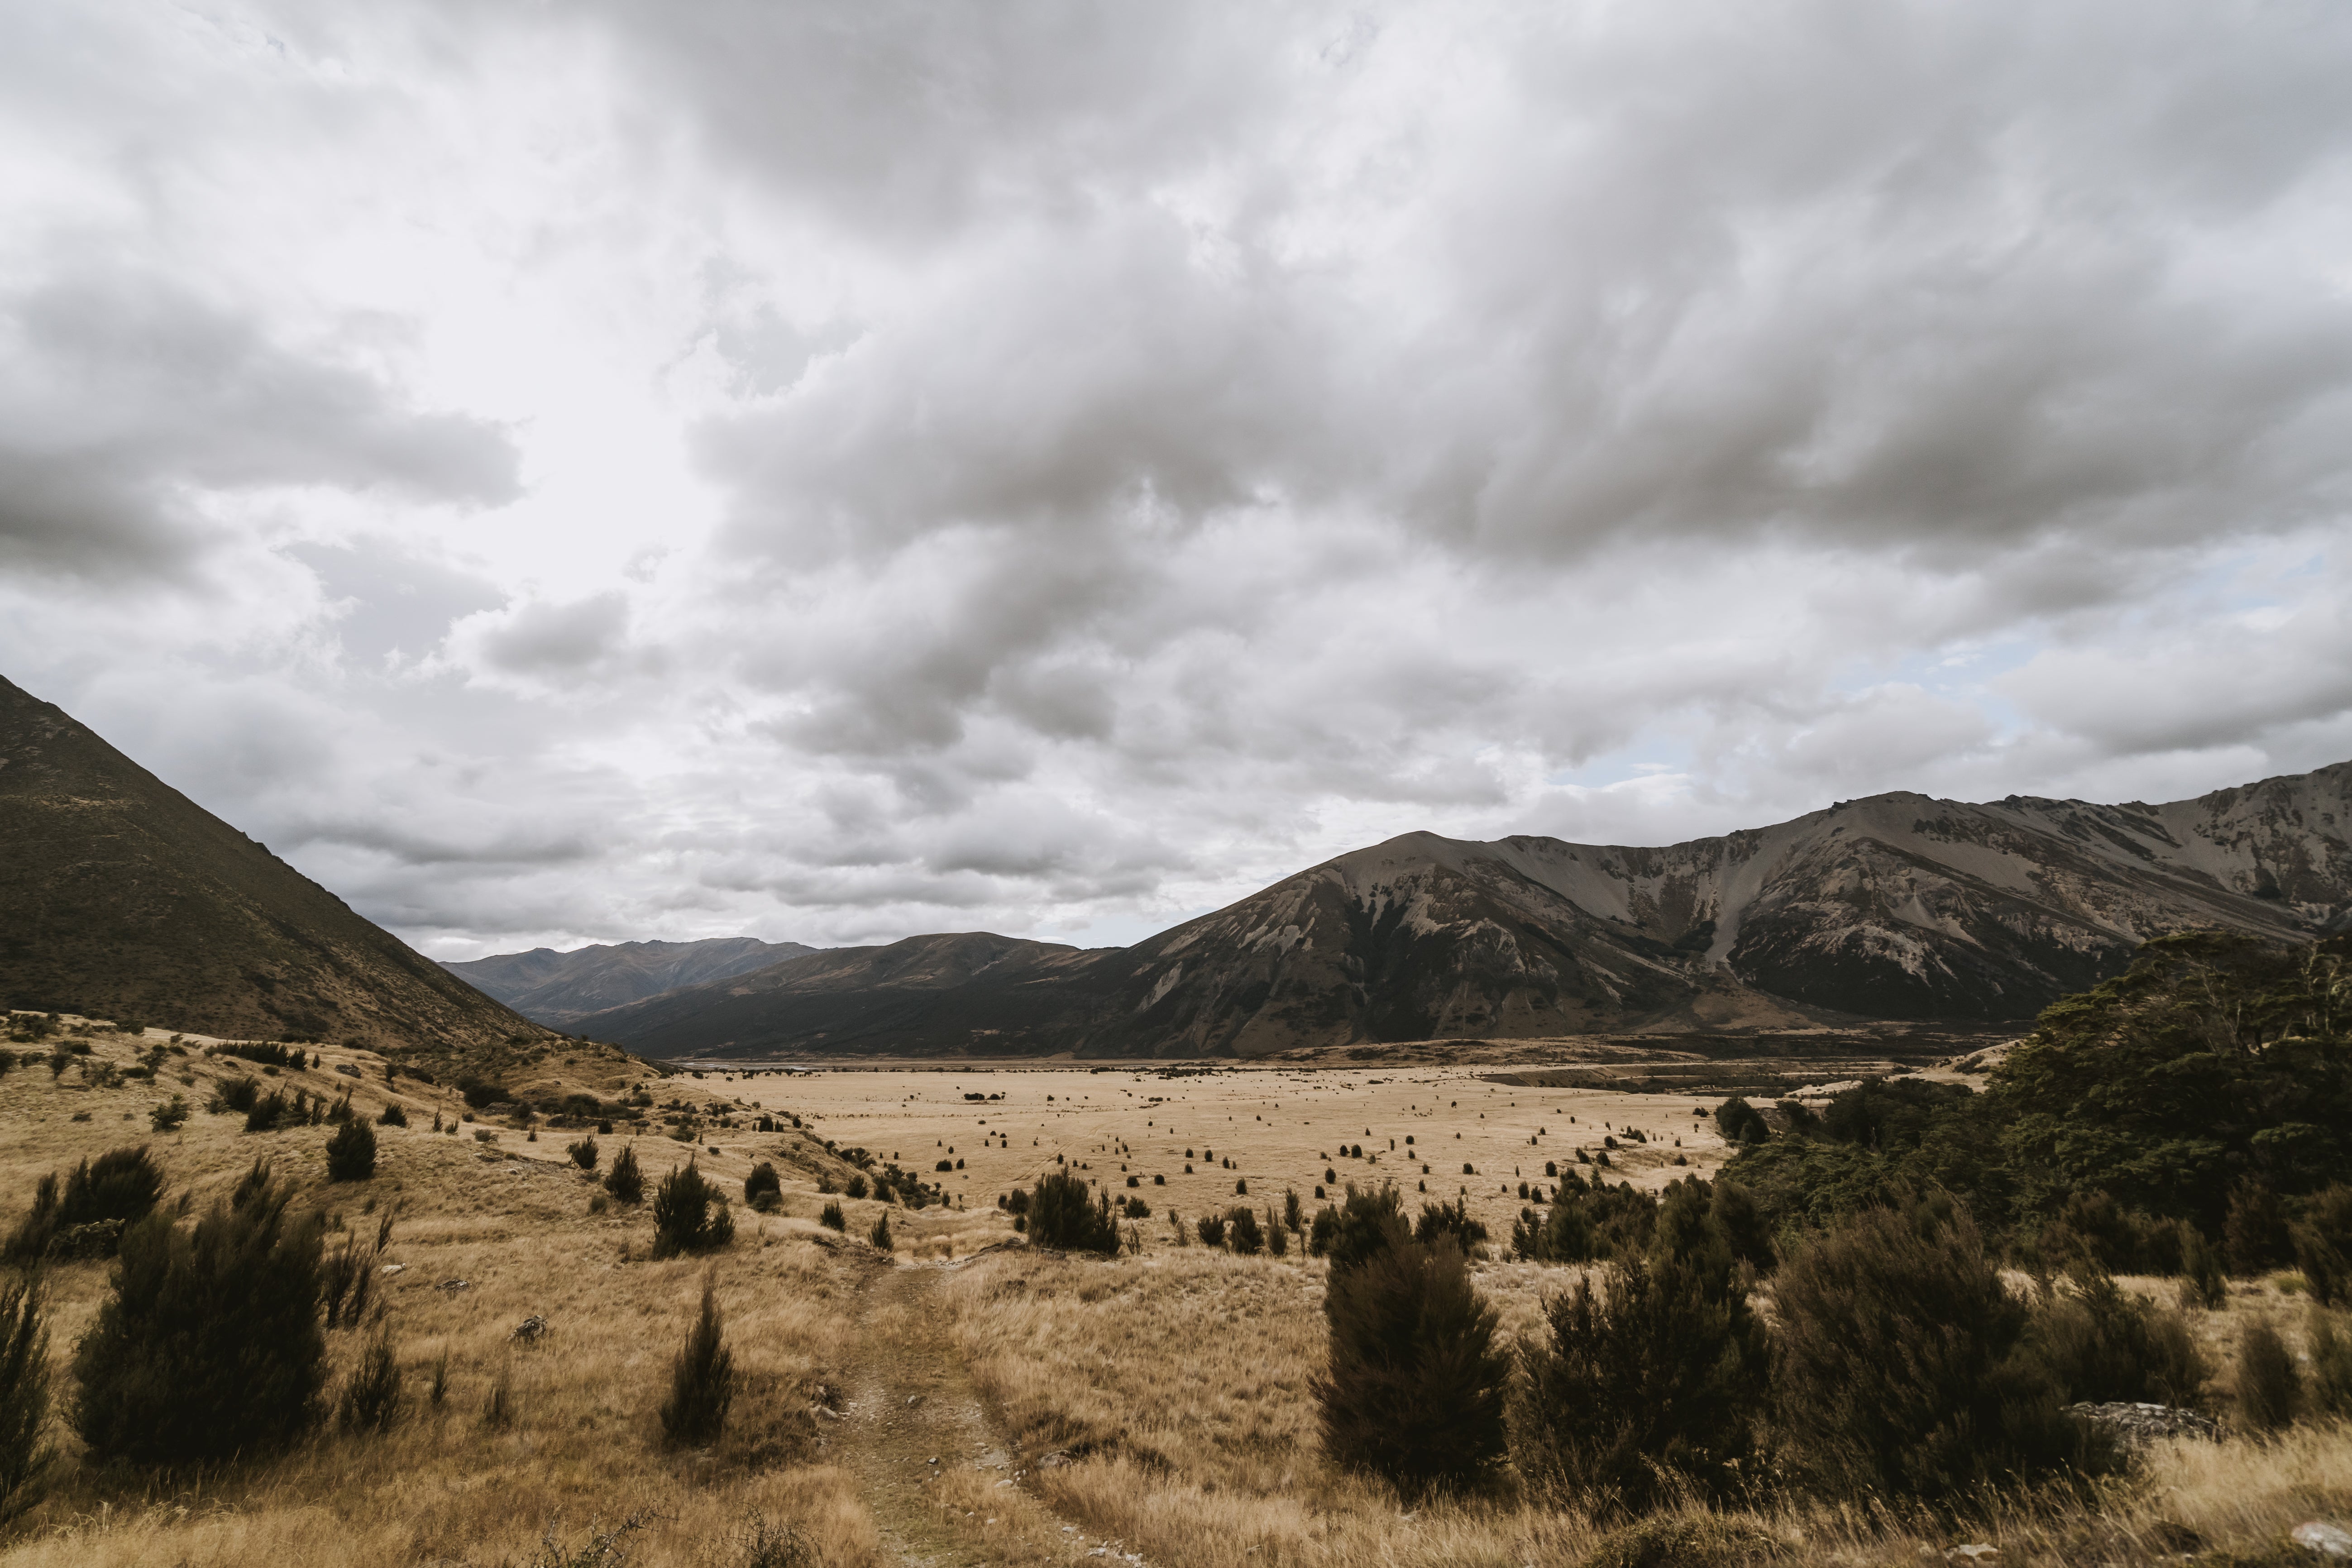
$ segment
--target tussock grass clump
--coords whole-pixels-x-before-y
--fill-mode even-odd
[[[705,1278],[698,1316],[672,1365],[670,1391],[657,1413],[666,1442],[673,1447],[705,1447],[719,1438],[734,1396],[736,1377],[732,1352],[724,1342],[723,1319],[716,1301],[714,1279]]]
[[[1382,1246],[1360,1262],[1332,1265],[1324,1300],[1330,1340],[1328,1374],[1313,1383],[1327,1455],[1344,1468],[1374,1473],[1409,1494],[1478,1488],[1490,1480],[1506,1450],[1505,1405],[1510,1363],[1495,1343],[1499,1317],[1475,1289],[1461,1248],[1449,1234],[1426,1246],[1413,1240],[1400,1214],[1391,1213]]]
[[[0,1525],[5,1525],[37,1500],[53,1453],[43,1438],[51,1401],[46,1304],[37,1283],[27,1276],[0,1285]]]
[[[186,1229],[163,1213],[152,1214],[125,1233],[112,1287],[72,1363],[80,1392],[73,1424],[94,1454],[142,1464],[198,1463],[281,1449],[317,1421],[324,1376],[324,1342],[319,1321],[321,1234],[316,1217],[289,1213],[293,1189],[272,1180],[267,1163],[257,1163],[231,1196]]]
[[[2297,1265],[2305,1279],[2314,1300],[2325,1307],[2352,1304],[2352,1187],[2338,1183],[2321,1191],[2305,1201],[2302,1216],[2290,1226],[2289,1235]]]
[[[379,1326],[362,1352],[360,1363],[348,1376],[340,1404],[340,1423],[346,1430],[380,1432],[388,1429],[400,1416],[404,1402],[404,1377],[397,1360],[388,1322]]]

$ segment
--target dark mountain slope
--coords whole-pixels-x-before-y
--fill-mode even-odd
[[[2120,971],[2144,940],[2179,929],[2222,928],[2284,941],[2344,928],[2352,907],[2352,763],[2165,805],[2105,805],[2019,797],[1976,806],[1899,793],[1840,805],[1775,826],[1662,847],[1583,846],[1534,837],[1476,844],[1416,833],[1343,856],[1130,948],[1087,952],[979,934],[823,954],[583,1019],[582,1030],[662,1055],[843,1052],[1255,1056],[1301,1046],[1457,1037],[1526,1037],[1617,1029],[1780,1026],[1825,1017],[1996,1022],[2029,1018],[2051,1002]]]
[[[349,1040],[406,1058],[495,1062],[548,1033],[417,954],[236,830],[187,800],[63,712],[0,679],[0,995],[14,1006],[72,1011],[225,1037]]]
[[[640,1000],[677,987],[726,979],[818,951],[797,942],[771,943],[747,937],[709,939],[686,942],[649,941],[588,946],[564,952],[544,948],[443,965],[449,971],[496,999],[545,1026],[564,1028],[584,1015]]]

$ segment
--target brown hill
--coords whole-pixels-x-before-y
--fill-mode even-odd
[[[2021,1019],[2122,968],[2143,940],[2181,928],[2219,927],[2289,940],[2344,928],[2352,910],[2352,763],[2159,805],[2017,798],[1975,805],[1901,793],[1846,803],[1778,826],[1663,847],[1600,847],[1528,837],[1480,844],[1415,833],[1340,857],[1131,948],[1087,952],[982,934],[916,938],[887,948],[836,950],[583,1018],[580,1029],[659,1056],[911,1053],[1258,1056],[1292,1047],[1463,1037],[1517,1038],[1629,1029],[1720,1031],[1860,1019],[1997,1023]]]
[[[73,1012],[231,1037],[339,1041],[411,1059],[492,1068],[553,1038],[551,1034],[425,959],[249,838],[172,789],[58,709],[0,679],[0,999],[16,1007]]]
[[[509,1006],[551,1027],[565,1028],[581,1016],[648,997],[677,987],[730,978],[817,951],[797,942],[771,943],[747,937],[706,939],[690,942],[642,941],[615,944],[597,944],[561,952],[546,948],[447,963],[444,967]]]

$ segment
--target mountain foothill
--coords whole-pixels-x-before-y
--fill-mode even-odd
[[[0,990],[11,1005],[120,1016],[226,1037],[337,1039],[420,1057],[498,1055],[572,1034],[652,1058],[1260,1058],[1304,1048],[1424,1041],[1542,1039],[1604,1033],[1738,1035],[1890,1022],[2005,1026],[2121,972],[2147,940],[2179,930],[2222,929],[2291,943],[2352,927],[2352,763],[2154,805],[2018,797],[1974,805],[1900,792],[1849,801],[1778,825],[1658,847],[1585,845],[1528,836],[1480,843],[1415,832],[1340,856],[1130,947],[1088,950],[983,932],[920,935],[886,945],[824,949],[739,938],[537,950],[446,965],[431,963],[52,707],[0,680]]]

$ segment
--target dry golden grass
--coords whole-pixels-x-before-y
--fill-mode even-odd
[[[396,1094],[415,1125],[383,1130],[379,1178],[357,1186],[324,1183],[322,1127],[244,1136],[240,1118],[196,1113],[179,1134],[151,1135],[145,1111],[171,1091],[201,1107],[214,1074],[251,1068],[175,1056],[159,1083],[99,1089],[37,1066],[0,1077],[0,1190],[12,1225],[39,1174],[123,1142],[147,1142],[200,1204],[264,1152],[343,1227],[398,1212],[382,1293],[408,1376],[409,1416],[381,1438],[326,1433],[299,1452],[226,1476],[161,1479],[83,1466],[68,1436],[53,1491],[0,1548],[5,1565],[525,1563],[549,1529],[576,1546],[593,1525],[642,1517],[629,1561],[650,1565],[740,1564],[749,1518],[791,1522],[828,1563],[1070,1563],[1098,1551],[1162,1564],[1575,1563],[1601,1539],[1589,1521],[1498,1496],[1415,1508],[1321,1461],[1309,1381],[1324,1361],[1320,1264],[1174,1247],[1166,1216],[1308,1194],[1327,1165],[1357,1183],[1423,1180],[1402,1140],[1454,1156],[1431,1197],[1458,1195],[1499,1232],[1520,1205],[1493,1189],[1631,1122],[1659,1141],[1622,1152],[1618,1171],[1650,1186],[1721,1163],[1722,1146],[1678,1099],[1504,1088],[1435,1068],[1163,1078],[1147,1070],[909,1071],[665,1079],[656,1093],[703,1104],[702,1167],[731,1185],[759,1159],[786,1156],[782,1213],[737,1212],[739,1238],[715,1267],[744,1386],[726,1438],[707,1454],[666,1452],[654,1415],[706,1266],[652,1260],[646,1214],[591,1206],[597,1189],[564,1159],[572,1134],[499,1129],[495,1146],[425,1131],[455,1099],[404,1080],[387,1089],[374,1057],[326,1047],[323,1070],[278,1076],[314,1093],[351,1088],[369,1115]],[[2130,1479],[2084,1500],[1992,1505],[1964,1531],[1808,1508],[1742,1516],[1795,1563],[1918,1563],[1969,1538],[2000,1544],[2004,1563],[2178,1561],[2185,1550],[2264,1551],[2298,1520],[2352,1511],[2352,1432],[2300,1427],[2280,1443],[2170,1444]],[[994,1195],[1048,1169],[1057,1152],[1120,1194],[1129,1173],[1154,1209],[1143,1257],[1072,1260],[1015,1247]],[[965,1197],[965,1208],[888,1209],[900,1243],[895,1263],[858,1243],[883,1205],[847,1201],[848,1239],[820,1229],[815,1175],[845,1170],[790,1138],[714,1127],[716,1116],[759,1107],[800,1113],[816,1136],[876,1150]],[[1477,1270],[1511,1337],[1536,1332],[1541,1299],[1573,1272],[1491,1261]],[[2267,1311],[2297,1336],[2303,1307],[2274,1283],[2243,1284],[2199,1327],[2221,1370],[2244,1315]],[[58,1368],[106,1289],[104,1267],[52,1271]],[[645,1135],[637,1152],[653,1179],[690,1150]],[[539,1313],[553,1327],[542,1348],[512,1347],[512,1325]],[[512,1420],[486,1426],[483,1405],[504,1373]],[[99,1034],[94,1058],[126,1066],[138,1047]],[[447,1351],[448,1399],[425,1402],[432,1366]],[[339,1365],[355,1358],[358,1335],[330,1335]],[[932,1175],[934,1158],[963,1159],[965,1170]],[[1338,1156],[1360,1141],[1380,1163]],[[2168,1300],[2169,1282],[2130,1282]]]

